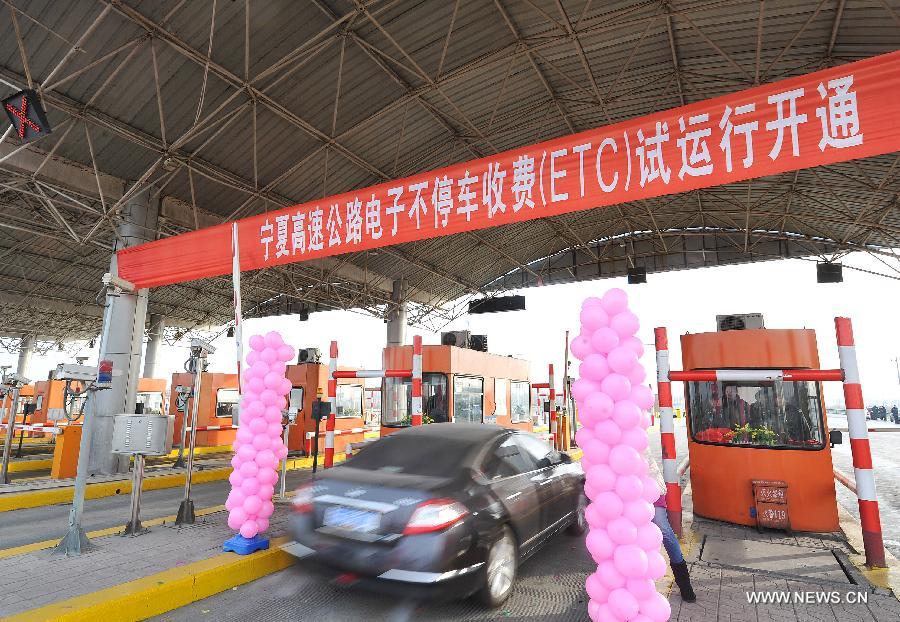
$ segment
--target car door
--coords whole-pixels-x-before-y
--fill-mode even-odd
[[[539,514],[541,507],[538,497],[538,487],[531,479],[534,464],[514,440],[513,435],[507,435],[487,452],[480,469],[486,481],[486,485],[504,508],[517,535],[521,552],[525,554],[535,541],[543,528],[541,519]]]
[[[535,469],[532,473],[531,480],[537,485],[539,500],[542,505],[542,531],[554,527],[567,516],[574,508],[574,504],[570,482],[565,469],[567,465],[562,462],[561,454],[550,447],[547,443],[532,435],[522,432],[518,432],[513,435],[523,451],[535,464]]]

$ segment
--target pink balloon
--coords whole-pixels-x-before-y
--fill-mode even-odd
[[[258,527],[258,533],[263,533],[268,530],[269,526],[269,518],[257,518],[256,523]]]
[[[643,344],[637,336],[631,336],[621,341],[621,345],[627,347],[633,351],[638,358],[642,357],[645,350]]]
[[[236,454],[240,459],[242,463],[248,460],[253,460],[256,454],[256,448],[252,445],[242,445]]]
[[[591,501],[595,501],[600,492],[598,491],[592,486],[588,483],[585,483],[584,488],[584,493]]]
[[[263,450],[269,450],[271,443],[270,437],[266,434],[259,434],[253,439],[252,446],[254,450],[254,458],[257,458]],[[259,460],[257,459],[258,464]]]
[[[613,559],[617,570],[627,578],[643,578],[647,575],[648,561],[647,553],[641,548],[634,544],[626,544],[617,547],[615,551]]]
[[[599,602],[605,602],[609,594],[609,590],[606,588],[598,574],[595,572],[587,577],[585,584],[587,593],[591,600]]]
[[[263,350],[265,347],[265,338],[261,335],[252,335],[249,340],[249,345],[251,349],[258,352]]]
[[[264,418],[253,418],[248,425],[250,431],[255,435],[264,434],[267,429],[267,424]]]
[[[631,387],[629,399],[644,411],[649,410],[654,404],[654,396],[652,390],[645,385],[639,385]]]
[[[600,328],[608,326],[609,318],[606,312],[601,306],[589,306],[583,308],[580,314],[581,323],[585,331],[594,331]]]
[[[261,352],[260,356],[261,360],[270,366],[278,361],[278,354],[277,349],[267,347]]]
[[[261,468],[274,468],[278,462],[272,449],[265,449],[256,456],[255,461]]]
[[[626,399],[615,404],[612,415],[615,422],[624,431],[639,425],[641,412],[638,406]]]
[[[229,498],[231,498],[235,506],[240,507],[242,506],[246,496],[240,488],[234,488],[229,494]]]
[[[287,457],[288,453],[288,448],[282,444],[275,453],[279,461],[283,460]]]
[[[269,371],[264,378],[264,384],[265,388],[275,390],[281,386],[281,382],[284,376],[277,373],[273,371]]]
[[[639,425],[641,429],[646,430],[651,427],[652,421],[649,412],[642,412],[641,419]]]
[[[656,580],[663,577],[666,573],[667,567],[664,559],[658,550],[654,550],[646,552],[647,560],[647,577],[653,580]]]
[[[279,409],[283,411],[287,408],[288,402],[285,396],[279,395],[277,399],[275,404]]]
[[[596,572],[604,586],[611,590],[617,589],[624,587],[626,579],[616,568],[613,560],[605,560],[599,564]]]
[[[253,433],[249,430],[247,426],[241,425],[236,433],[236,440],[239,440],[243,443],[251,442],[253,438]]]
[[[270,484],[261,484],[259,490],[257,494],[261,499],[267,500],[271,500],[274,494],[274,487]]]
[[[598,297],[593,296],[585,299],[582,303],[582,309],[593,306],[601,306],[602,300]]]
[[[639,606],[640,613],[648,617],[654,622],[666,622],[671,617],[671,607],[667,599],[657,592],[651,595],[648,599],[640,601]]]
[[[276,391],[281,395],[285,395],[289,394],[293,386],[291,381],[287,378],[282,378],[280,385]]]
[[[611,540],[617,545],[623,545],[632,544],[637,539],[637,531],[634,525],[624,517],[619,517],[610,521],[607,526],[606,530]]]
[[[597,603],[593,601],[589,601],[589,612],[592,622],[620,622],[611,611],[607,603]],[[592,614],[591,611],[591,604],[595,605]]]
[[[609,461],[610,466],[617,474],[621,475],[636,474],[639,470],[639,464],[642,460],[640,455],[634,448],[619,444],[611,449]]]
[[[610,592],[608,599],[608,605],[611,612],[620,620],[629,620],[635,617],[639,611],[639,605],[637,599],[623,587]]]
[[[251,350],[246,357],[247,367],[251,366],[255,363],[260,360],[260,353],[256,350]]]
[[[641,479],[637,476],[628,474],[619,476],[616,481],[615,491],[624,502],[632,501],[641,498],[643,490]]]
[[[603,531],[608,523],[608,519],[601,514],[599,505],[595,503],[590,503],[585,510],[585,517],[592,530],[590,533]]]
[[[620,401],[625,399],[629,396],[631,389],[631,385],[627,378],[621,374],[611,373],[603,379],[600,386],[602,391],[615,401]],[[264,391],[263,396],[266,395]]]
[[[259,530],[258,526],[255,520],[248,520],[240,527],[240,535],[246,538],[252,538],[258,534]]]
[[[579,415],[579,419],[582,425],[577,431],[575,435],[576,444],[583,448],[586,443],[595,438],[593,433],[590,427],[586,427],[580,412]]]
[[[637,535],[635,543],[646,551],[658,551],[662,543],[662,535],[658,526],[652,521],[637,528]]]
[[[644,452],[648,446],[648,440],[646,430],[638,426],[624,431],[622,435],[621,442],[623,444],[631,447],[640,453]]]
[[[573,356],[580,360],[584,360],[586,356],[587,356],[593,352],[590,339],[584,336],[579,335],[573,339],[570,348]]]
[[[231,466],[235,469],[239,468],[241,464],[243,464],[244,460],[236,455],[234,455],[231,459],[230,464],[231,462]]]
[[[610,450],[610,446],[596,438],[589,440],[582,448],[586,456],[591,463],[595,465],[603,465],[607,464]]]
[[[283,430],[280,422],[276,423],[269,423],[267,426],[266,432],[268,436],[273,438],[277,438],[281,436]]]
[[[591,344],[594,351],[604,354],[608,353],[618,345],[619,339],[618,334],[612,329],[608,327],[603,327],[595,330],[591,337]]]
[[[262,379],[269,372],[269,366],[261,357],[260,360],[254,363],[245,370],[244,374],[251,378],[258,378]]]
[[[240,472],[246,477],[250,478],[255,477],[259,469],[257,464],[253,461],[247,461],[240,465]]]
[[[608,491],[599,493],[595,501],[598,505],[600,514],[610,520],[614,519],[623,513],[624,505],[620,498],[613,492]]]
[[[652,580],[645,578],[632,578],[626,580],[626,589],[636,598],[640,601],[648,598],[657,591],[655,585]]]
[[[624,504],[623,515],[638,527],[651,521],[654,515],[654,506],[642,499],[631,501]]]
[[[598,464],[591,467],[586,474],[586,480],[598,493],[602,493],[610,491],[614,489],[616,481],[616,475],[610,467],[604,464]]]
[[[601,381],[610,373],[610,368],[605,357],[601,354],[589,354],[579,366],[579,376],[597,382]]]
[[[244,479],[243,475],[238,471],[234,470],[229,476],[229,481],[232,487],[240,487]]]
[[[266,406],[272,406],[277,404],[279,396],[276,393],[270,389],[265,389],[260,395],[260,401]]]
[[[241,485],[241,490],[247,497],[255,495],[259,492],[260,485],[257,479],[253,478],[245,479]]]
[[[284,342],[280,334],[276,331],[269,331],[265,336],[265,343],[268,348],[276,349],[283,345]]]
[[[572,395],[579,404],[583,403],[584,401],[590,394],[599,390],[599,384],[585,378],[579,378],[572,383],[572,387],[571,389]]]
[[[630,373],[632,369],[638,362],[637,357],[631,349],[623,345],[619,345],[611,350],[607,356],[607,361],[610,369],[617,373],[626,375]]]
[[[585,399],[580,414],[584,425],[589,426],[593,426],[601,421],[609,418],[613,411],[615,405],[612,399],[604,393],[598,391],[591,394]]]
[[[278,475],[276,471],[270,467],[266,469],[258,469],[258,473],[257,478],[261,484],[266,485],[274,485],[278,480]]]
[[[628,303],[628,299],[627,295],[622,289],[616,288],[612,288],[606,292],[602,298],[601,305],[610,315],[614,315],[625,309]]]
[[[265,387],[264,382],[258,376],[254,376],[249,378],[245,382],[245,391],[252,394],[257,395],[263,391]]]
[[[242,411],[242,414],[246,416],[252,417],[261,415],[265,410],[265,405],[261,402],[257,400],[248,405],[245,411]]]
[[[258,517],[263,518],[269,518],[274,512],[274,503],[270,500],[263,500],[261,507],[258,513]]]
[[[267,423],[281,423],[282,419],[282,411],[275,406],[269,406],[264,408],[264,417]]]
[[[291,361],[294,357],[295,351],[293,347],[287,344],[284,344],[278,348],[278,360],[284,362]]]
[[[651,504],[656,502],[662,493],[658,484],[655,478],[648,476],[641,477],[643,488],[642,496],[644,500]]]
[[[261,507],[262,503],[261,499],[255,495],[251,495],[246,497],[242,506],[245,512],[249,515],[256,515],[259,511]]]
[[[586,544],[588,551],[596,563],[600,563],[603,561],[611,558],[616,547],[614,542],[604,529],[591,529],[586,538]]]
[[[231,496],[229,495],[230,496],[226,499],[225,506],[226,510],[230,512],[232,510],[236,507],[236,505],[233,500]]]
[[[643,366],[638,363],[636,363],[627,374],[625,374],[633,386],[643,384],[647,378],[647,374]]]
[[[594,433],[597,439],[611,446],[615,445],[621,440],[621,430],[613,420],[609,419],[601,422],[594,427]]]
[[[234,530],[239,530],[242,525],[246,519],[245,515],[240,508],[234,508],[229,515],[227,521],[228,527]],[[239,510],[241,513],[240,515],[236,514]]]
[[[620,340],[631,336],[635,334],[639,328],[639,321],[637,317],[629,311],[625,310],[617,314],[610,319],[610,327],[619,335]]]

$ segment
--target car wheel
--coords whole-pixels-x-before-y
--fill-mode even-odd
[[[514,535],[509,527],[504,525],[500,535],[491,546],[487,555],[485,579],[485,585],[479,593],[478,596],[482,603],[492,608],[497,607],[507,600],[512,591],[517,573],[518,557],[517,546]]]
[[[588,525],[585,513],[588,504],[588,500],[585,494],[583,492],[578,494],[578,498],[576,505],[575,516],[573,521],[567,529],[567,533],[574,536],[580,536],[585,534],[588,529]]]

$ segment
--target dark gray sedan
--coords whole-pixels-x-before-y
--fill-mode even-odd
[[[348,461],[325,472],[296,492],[291,530],[296,543],[288,549],[298,557],[315,558],[328,567],[342,572],[343,582],[374,587],[404,596],[458,598],[476,593],[487,606],[498,606],[511,594],[519,564],[556,533],[567,528],[576,535],[585,532],[583,483],[584,475],[580,465],[531,434],[490,425],[445,423],[406,428],[374,442]]]

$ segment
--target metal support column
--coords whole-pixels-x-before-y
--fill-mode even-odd
[[[163,335],[165,327],[165,316],[157,314],[151,314],[149,320],[148,341],[144,358],[144,370],[142,378],[155,378],[156,376],[158,359],[163,341]]]
[[[127,473],[129,465],[128,456],[111,453],[113,415],[134,412],[136,392],[141,369],[140,364],[143,336],[146,320],[148,291],[143,289],[133,293],[124,293],[107,302],[113,306],[105,317],[109,324],[102,329],[108,338],[102,340],[100,358],[112,360],[114,367],[121,372],[113,380],[111,389],[95,395],[94,422],[88,468],[90,474]],[[110,274],[117,275],[116,251],[155,239],[158,220],[158,197],[152,197],[149,187],[135,193],[124,206],[117,227],[117,240],[110,264]]]
[[[393,282],[391,298],[392,302],[391,308],[388,312],[387,317],[387,345],[391,346],[404,345],[405,341],[406,321],[406,306],[405,299],[406,281],[401,279]]]
[[[28,369],[34,348],[34,335],[23,335],[20,342],[20,348],[17,366],[17,374],[24,376],[28,376]]]

